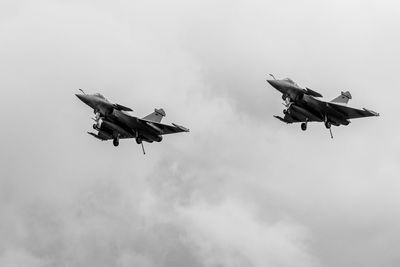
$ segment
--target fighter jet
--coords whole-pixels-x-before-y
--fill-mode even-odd
[[[379,116],[379,113],[364,108],[360,109],[352,108],[347,106],[348,101],[353,98],[352,97],[349,91],[343,92],[337,97],[331,101],[327,102],[320,99],[322,96],[321,94],[308,88],[303,88],[289,78],[278,80],[271,74],[269,75],[274,79],[266,80],[269,84],[280,92],[284,101],[284,106],[286,107],[283,111],[285,117],[275,116],[274,117],[288,124],[297,122],[301,123],[301,130],[306,131],[308,122],[324,122],[325,126],[330,132],[331,138],[333,138],[331,126],[349,125],[351,119],[374,116]]]
[[[110,102],[102,95],[98,93],[94,94],[87,94],[81,89],[82,94],[75,94],[79,99],[93,109],[95,114],[93,128],[97,133],[89,132],[87,133],[101,140],[113,140],[113,145],[118,147],[120,139],[135,138],[137,144],[141,144],[144,155],[145,153],[143,142],[161,142],[163,138],[162,135],[183,132],[189,132],[189,129],[176,124],[168,125],[161,123],[162,118],[166,116],[164,109],[155,109],[154,112],[142,118],[135,117],[129,114],[132,109],[122,105]]]

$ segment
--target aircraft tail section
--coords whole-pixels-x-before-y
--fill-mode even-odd
[[[331,102],[342,104],[347,104],[350,99],[352,99],[352,97],[349,91],[345,91],[347,92],[341,92],[341,95],[332,100]]]
[[[162,118],[166,116],[166,115],[165,111],[161,108],[162,109],[155,109],[154,112],[144,117],[143,120],[151,121],[156,122],[161,122]]]

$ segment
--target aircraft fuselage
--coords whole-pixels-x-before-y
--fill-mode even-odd
[[[135,138],[138,143],[142,141],[151,142],[159,142],[162,140],[162,136],[153,127],[149,127],[140,122],[137,118],[128,114],[124,111],[118,110],[116,105],[111,103],[106,99],[100,95],[75,94],[79,99],[93,109],[96,116],[96,124],[93,125],[93,128],[100,131],[107,136],[115,137],[122,136],[126,138]]]

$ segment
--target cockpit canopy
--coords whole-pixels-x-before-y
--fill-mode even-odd
[[[293,80],[289,78],[287,78],[283,79],[283,80],[295,86],[299,87],[299,85],[293,81]]]
[[[107,100],[103,95],[99,93],[95,93],[94,96],[96,96],[102,99],[107,101]]]

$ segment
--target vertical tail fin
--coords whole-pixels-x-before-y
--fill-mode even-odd
[[[347,104],[350,99],[352,99],[352,97],[349,91],[345,91],[347,92],[341,92],[341,95],[332,100],[331,102],[343,104]]]
[[[166,116],[166,115],[165,111],[161,108],[162,109],[155,109],[154,112],[148,115],[143,118],[145,120],[156,122],[161,122],[162,118]]]

